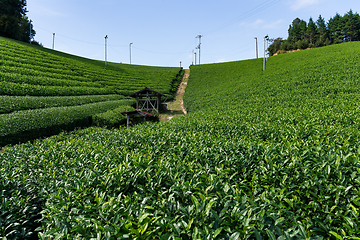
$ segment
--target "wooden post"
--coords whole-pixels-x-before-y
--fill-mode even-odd
[[[161,96],[157,96],[157,112],[159,112],[159,107],[161,99]]]
[[[129,128],[129,117],[130,117],[128,113],[127,115],[127,128]]]

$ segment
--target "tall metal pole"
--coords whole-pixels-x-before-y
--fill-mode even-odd
[[[54,51],[54,45],[55,33],[53,33],[53,43],[52,48]]]
[[[199,66],[200,64],[200,50],[201,46],[200,48],[201,44],[201,39],[203,36],[204,35],[200,35],[200,34],[195,37],[198,38],[199,38],[199,44],[197,48],[198,50],[199,48]]]
[[[258,58],[258,44],[257,37],[255,37],[256,43],[256,58]]]
[[[107,41],[108,37],[106,34],[105,39],[105,67],[107,64]]]
[[[199,65],[200,63],[200,44],[195,48],[199,50],[199,55],[198,53],[199,57]],[[195,66],[196,64],[196,57],[195,58]],[[196,54],[194,55],[196,56]]]
[[[266,41],[265,43],[266,39],[266,35],[264,38],[264,53],[263,66],[263,71],[265,71],[265,66],[266,58],[265,47]]]
[[[267,34],[264,38],[264,54],[263,67],[263,71],[265,71],[265,64],[267,59],[266,56],[266,44],[269,38]]]
[[[130,43],[129,45],[130,59],[130,65],[131,63],[131,45],[134,43]]]
[[[194,63],[193,56],[192,59],[192,65],[194,65]],[[192,50],[192,56],[194,55],[194,50]]]

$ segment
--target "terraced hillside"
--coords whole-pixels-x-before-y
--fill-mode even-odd
[[[268,58],[267,71],[262,72],[262,60],[251,60],[227,63],[193,66],[184,99],[189,114],[167,122],[138,125],[128,129],[115,129],[91,128],[30,143],[4,148],[0,156],[0,193],[2,197],[0,235],[10,238],[38,235],[42,239],[62,238],[75,239],[298,239],[357,239],[360,235],[360,121],[360,84],[360,43],[347,43]]]
[[[110,63],[105,67],[103,62],[87,59],[18,42],[4,38],[0,38],[0,138],[0,145],[21,141],[55,133],[65,129],[72,129],[76,127],[88,126],[95,120],[95,124],[107,121],[99,120],[95,115],[119,108],[116,113],[108,113],[109,116],[115,114],[120,122],[121,116],[120,112],[130,108],[134,101],[125,96],[147,87],[169,95],[176,89],[178,82],[181,78],[181,72],[179,68],[170,68],[138,66]]]

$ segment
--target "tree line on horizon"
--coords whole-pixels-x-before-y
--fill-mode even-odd
[[[315,22],[311,16],[308,22],[297,18],[294,19],[288,30],[288,38],[285,40],[281,38],[269,39],[271,43],[267,50],[268,50],[270,56],[287,52],[292,50],[303,49],[326,46],[328,45],[360,40],[360,15],[351,10],[342,16],[338,13],[326,23],[324,18],[320,15],[318,19]]]
[[[30,41],[35,35],[36,33],[30,20],[26,15],[27,11],[28,12],[26,8],[27,4],[26,0],[0,0],[0,36],[1,36],[21,41],[25,42],[29,42],[39,44],[35,41]]]

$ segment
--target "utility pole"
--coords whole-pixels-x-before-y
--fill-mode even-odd
[[[196,64],[196,52],[194,52],[195,58],[195,66]]]
[[[32,33],[31,35],[32,27],[31,26],[32,20],[30,20],[30,30],[29,34],[30,40],[30,45],[31,43],[31,39]]]
[[[105,67],[107,64],[107,41],[108,37],[106,34],[105,39]]]
[[[180,60],[180,69],[182,67],[181,63],[182,63]]]
[[[193,56],[192,58],[192,64],[190,65],[194,65],[194,63]],[[192,50],[192,56],[194,55],[194,50]]]
[[[264,38],[264,54],[263,67],[263,71],[265,71],[266,56],[266,41],[268,40],[268,36],[267,34]]]
[[[130,60],[130,65],[131,63],[131,45],[134,43],[130,43],[129,46]]]
[[[257,37],[255,37],[256,43],[256,58],[258,58],[258,46]]]
[[[53,43],[52,48],[54,51],[54,43],[55,37],[55,33],[53,33]]]
[[[203,36],[204,35],[200,35],[200,34],[195,37],[198,38],[199,38],[199,44],[196,49],[199,49],[199,66],[200,64],[200,53],[201,39]]]

